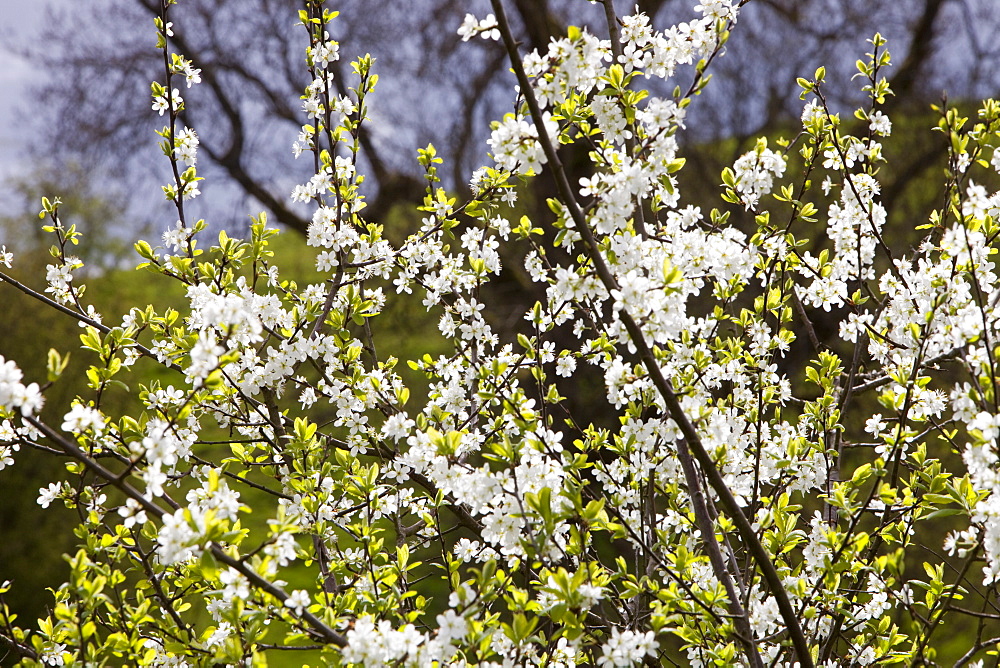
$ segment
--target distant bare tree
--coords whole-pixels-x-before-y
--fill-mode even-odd
[[[1000,54],[989,37],[1000,24],[1000,6],[990,0],[754,0],[743,11],[733,44],[742,57],[719,62],[705,99],[691,111],[689,123],[699,141],[729,136],[741,139],[766,130],[797,115],[796,77],[810,74],[821,61],[832,70],[830,81],[848,83],[854,58],[879,23],[894,53],[892,109],[916,108],[945,91],[953,98],[974,97],[997,90]],[[488,122],[507,111],[502,93],[511,83],[499,44],[480,40],[462,46],[456,30],[466,12],[487,14],[487,2],[463,0],[414,0],[404,3],[382,3],[374,12],[371,0],[344,0],[345,17],[336,28],[346,56],[355,55],[361,44],[374,50],[381,79],[372,110],[394,133],[362,134],[364,165],[371,178],[368,217],[383,218],[395,202],[419,200],[422,190],[410,146],[433,142],[447,159],[445,175],[451,187],[460,187],[483,155]],[[178,5],[177,46],[200,66],[206,84],[193,89],[187,120],[202,133],[203,154],[212,162],[206,193],[208,202],[232,202],[234,198],[252,197],[288,227],[303,233],[308,222],[288,197],[292,185],[308,177],[310,166],[296,163],[288,151],[285,161],[256,158],[275,152],[255,150],[265,143],[292,145],[302,112],[292,103],[307,84],[300,66],[306,33],[287,18],[303,0],[187,0]],[[144,150],[157,119],[149,111],[149,83],[162,66],[154,46],[129,27],[152,21],[160,0],[111,0],[51,15],[45,35],[26,48],[32,59],[44,63],[50,76],[39,84],[28,111],[39,129],[36,152],[51,157],[148,178],[161,165]],[[510,10],[524,50],[544,49],[571,24],[584,25],[600,36],[607,36],[604,8],[614,0],[510,0]],[[662,25],[689,15],[693,0],[641,0],[634,6]],[[734,157],[698,154],[707,183],[718,183],[718,166]],[[345,93],[351,82],[346,58],[340,81]],[[917,150],[914,169],[930,162]],[[255,73],[263,70],[281,74],[264,80]],[[618,13],[635,10],[619,0]],[[848,93],[834,103],[852,103]],[[738,140],[733,152],[746,149]]]

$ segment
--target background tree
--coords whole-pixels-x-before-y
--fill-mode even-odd
[[[1000,24],[1000,8],[988,0],[923,0],[902,3],[891,0],[766,0],[748,5],[731,45],[742,57],[719,60],[707,101],[692,109],[686,155],[705,183],[716,184],[720,169],[745,150],[749,136],[769,133],[798,117],[796,77],[823,64],[837,77],[827,94],[834,109],[848,110],[858,103],[857,92],[848,85],[854,62],[843,55],[863,46],[858,37],[881,30],[899,55],[889,79],[896,94],[887,109],[918,113],[944,92],[953,99],[976,99],[998,90],[1000,55],[988,37]],[[377,59],[379,72],[393,73],[371,104],[386,127],[361,135],[371,217],[382,220],[396,202],[418,202],[424,189],[407,155],[412,145],[434,143],[450,168],[442,175],[450,188],[462,188],[483,149],[489,122],[511,109],[505,94],[512,82],[500,44],[485,41],[459,51],[455,30],[467,11],[484,11],[487,3],[450,0],[418,0],[373,11],[365,0],[344,1],[344,20],[333,32],[349,52],[370,51]],[[191,124],[209,130],[203,147],[215,205],[232,212],[233,202],[251,198],[266,207],[277,222],[304,233],[309,219],[287,197],[307,168],[290,157],[260,159],[261,147],[290,146],[298,133],[298,98],[308,82],[296,65],[304,42],[286,16],[301,4],[296,0],[205,1],[179,6],[177,40],[201,70],[205,85],[193,89]],[[156,0],[112,0],[63,17],[54,12],[30,57],[44,64],[49,76],[38,84],[30,114],[47,132],[37,134],[36,153],[146,180],[159,169],[144,140],[150,127],[141,96],[160,65],[141,32],[158,10]],[[604,3],[563,0],[519,0],[511,6],[512,27],[526,51],[545,51],[550,40],[575,24],[601,29]],[[907,166],[885,190],[899,191],[942,156],[942,143],[911,148]],[[658,22],[683,20],[691,8],[685,0],[642,0],[637,7]],[[705,141],[733,138],[724,151],[706,150]],[[265,76],[258,67],[264,63],[274,65]]]

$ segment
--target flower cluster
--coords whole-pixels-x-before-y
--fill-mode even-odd
[[[486,18],[478,21],[473,14],[466,14],[462,23],[458,30],[458,34],[462,37],[462,41],[468,41],[478,34],[482,39],[499,41],[501,36],[496,18],[494,14],[488,14]]]
[[[23,416],[30,416],[38,412],[42,407],[44,400],[37,383],[22,384],[23,375],[21,371],[13,360],[7,360],[0,355],[0,414],[17,409]]]
[[[168,93],[166,89],[154,87],[153,97],[152,110],[157,112],[160,116],[167,112],[174,112],[181,109],[183,105],[183,99],[180,95],[179,91],[175,88]]]
[[[733,168],[736,179],[736,191],[741,195],[747,210],[755,208],[762,196],[771,192],[775,178],[780,178],[784,173],[786,165],[784,157],[766,148],[766,141],[761,141],[754,151],[746,153],[735,162]]]
[[[493,130],[489,142],[493,157],[499,169],[523,174],[540,172],[541,166],[547,162],[547,158],[538,139],[538,129],[534,124],[509,113]],[[547,133],[552,137],[559,129],[549,116],[544,121]]]

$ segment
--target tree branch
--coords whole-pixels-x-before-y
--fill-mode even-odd
[[[89,456],[75,444],[44,423],[30,416],[24,416],[24,420],[51,440],[67,454],[86,466],[88,470],[119,489],[129,498],[133,499],[152,515],[161,520],[167,512],[147,498],[134,487]],[[248,579],[253,585],[271,595],[284,604],[289,596],[284,590],[257,573],[242,561],[231,556],[222,545],[212,542],[208,548],[216,560],[232,568]],[[346,646],[346,638],[307,610],[303,609],[298,615],[311,626],[317,636],[340,647]]]
[[[679,427],[684,437],[678,444],[678,457],[687,457],[686,441],[719,499],[735,525],[742,539],[753,556],[777,604],[794,646],[796,657],[803,668],[813,668],[814,662],[797,615],[791,604],[777,571],[768,554],[713,461],[701,442],[699,434],[684,411],[673,389],[663,376],[655,356],[647,343],[640,327],[626,310],[622,309],[619,315],[642,362],[655,386],[665,401],[669,414]],[[543,121],[543,116],[519,55],[518,47],[513,37],[502,0],[491,0],[512,66],[536,127],[539,140],[551,169],[558,189],[579,233],[590,250],[590,257],[603,284],[610,291],[618,288],[575,196]]]

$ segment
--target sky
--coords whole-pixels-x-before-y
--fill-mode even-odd
[[[27,86],[33,77],[40,73],[25,59],[16,54],[13,47],[37,32],[51,0],[0,0],[0,76],[0,177],[10,176],[25,157],[21,154],[23,146],[24,128],[19,126],[15,110],[26,103]]]

